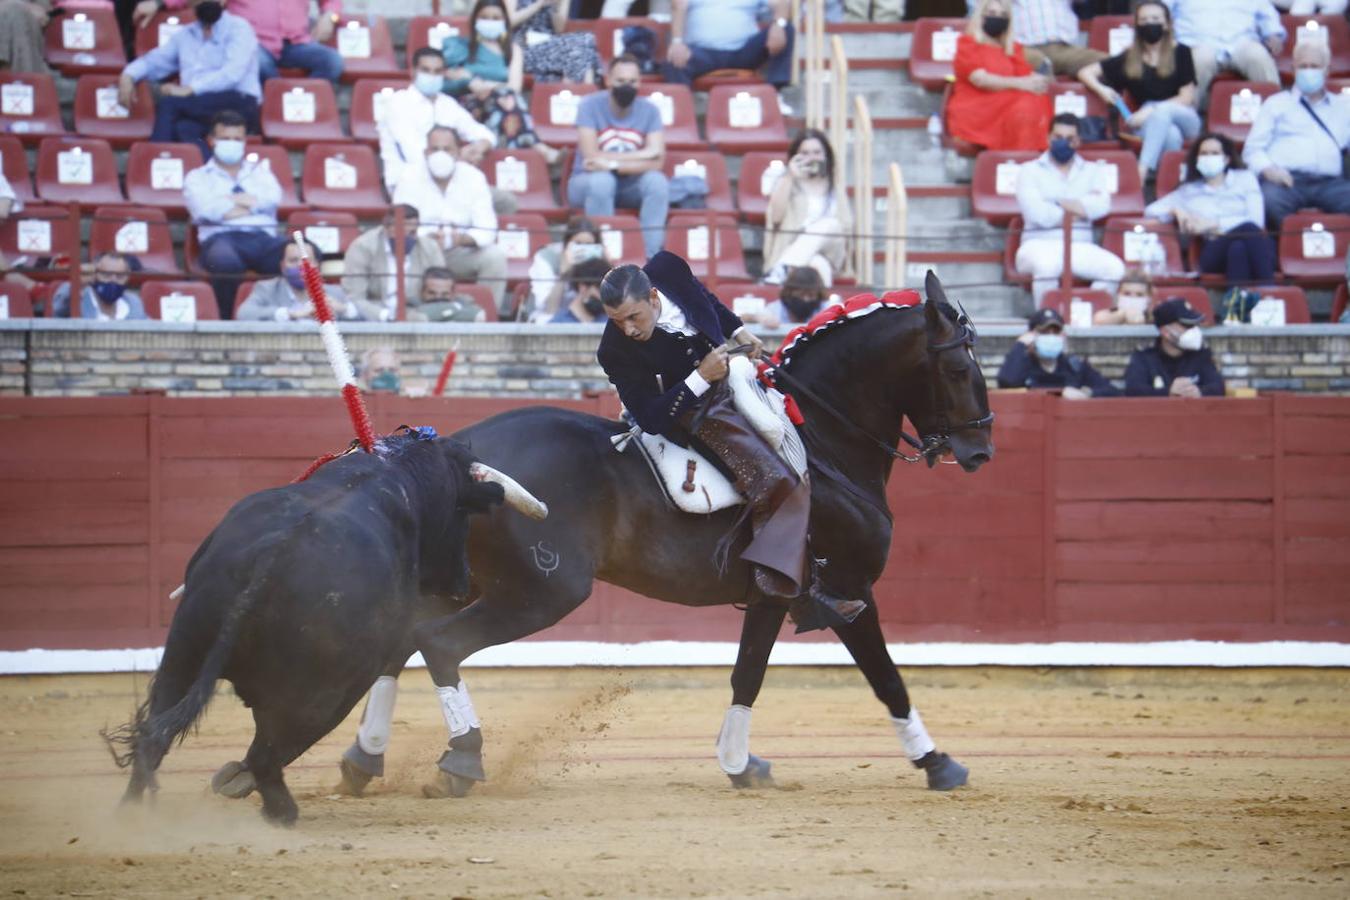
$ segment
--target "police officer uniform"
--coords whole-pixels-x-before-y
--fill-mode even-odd
[[[1018,341],[1009,351],[998,373],[997,382],[1000,388],[1061,389],[1068,387],[1090,390],[1093,396],[1119,396],[1120,392],[1113,384],[1090,365],[1084,357],[1061,352],[1056,358],[1053,369],[1047,370],[1038,359],[1033,349]],[[1057,325],[1061,331],[1065,322],[1057,310],[1047,308],[1038,310],[1028,319],[1029,330],[1037,332],[1048,326]]]
[[[1169,396],[1173,381],[1180,376],[1194,381],[1203,396],[1225,396],[1224,381],[1215,364],[1210,350],[1207,346],[1196,350],[1183,350],[1177,357],[1163,351],[1161,335],[1154,343],[1135,349],[1128,362],[1125,375],[1126,396]],[[1171,298],[1153,309],[1154,324],[1160,328],[1175,322],[1192,327],[1199,327],[1204,317],[1181,298]]]

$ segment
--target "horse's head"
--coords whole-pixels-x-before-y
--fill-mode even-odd
[[[981,370],[972,352],[977,333],[963,310],[958,314],[948,302],[939,279],[930,269],[926,278],[925,328],[927,365],[928,401],[922,410],[914,410],[909,414],[925,444],[924,454],[931,466],[948,450],[967,472],[973,472],[993,457],[992,425],[993,415],[989,410],[986,386]]]

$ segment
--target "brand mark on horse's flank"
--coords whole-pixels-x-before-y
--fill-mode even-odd
[[[546,541],[541,541],[530,547],[536,567],[547,577],[559,567],[561,558],[559,553],[551,549]]]

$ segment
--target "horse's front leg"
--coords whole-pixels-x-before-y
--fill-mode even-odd
[[[887,707],[905,753],[914,766],[926,771],[929,789],[948,790],[967,784],[968,769],[937,749],[916,709],[911,704],[903,681],[889,655],[881,629],[875,603],[869,593],[867,609],[851,623],[833,626],[836,633],[864,674],[878,699]]]
[[[736,788],[772,787],[773,783],[769,762],[749,753],[749,741],[752,707],[761,689],[769,658],[787,610],[786,606],[776,602],[759,602],[749,606],[745,614],[737,661],[730,678],[733,690],[732,704],[726,714],[717,742],[718,762]]]

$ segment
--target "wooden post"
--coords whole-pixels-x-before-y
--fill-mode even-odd
[[[707,285],[710,290],[715,292],[718,285],[718,278],[717,271],[719,242],[718,237],[718,221],[716,213],[708,209],[705,214],[708,231],[708,268]]]
[[[824,74],[825,45],[824,16],[824,0],[811,0],[810,16],[807,25],[812,34],[815,58],[815,76],[808,87],[814,94],[815,99],[816,121],[812,126],[823,130],[825,123],[825,104],[826,100]]]
[[[908,224],[907,193],[900,164],[892,162],[889,167],[889,180],[887,197],[886,255],[885,283],[882,287],[887,290],[897,289],[904,286],[907,268],[907,240]]]
[[[873,185],[872,178],[873,140],[871,116],[865,99],[860,95],[854,95],[854,162],[856,262],[857,277],[861,285],[871,285],[874,279],[873,260]]]
[[[65,248],[70,263],[70,288],[69,303],[70,317],[75,318],[81,316],[82,295],[81,242],[79,237],[80,229],[80,212],[78,203],[72,202],[67,206],[67,215],[74,226],[75,238],[73,244]],[[48,318],[54,314],[54,304],[50,294],[46,302]],[[53,246],[53,255],[59,255],[60,250]]]
[[[1073,278],[1071,260],[1071,255],[1073,220],[1073,214],[1065,210],[1063,218],[1063,264],[1060,281],[1060,288],[1066,291],[1072,290]]]
[[[405,248],[406,220],[402,204],[395,204],[394,209],[394,251],[396,282],[396,294],[397,300],[394,321],[406,321],[407,302],[405,276],[406,269]]]
[[[835,34],[831,39],[830,101],[829,133],[830,141],[835,155],[837,170],[835,174],[836,184],[845,185],[849,183],[848,175],[847,132],[849,114],[847,89],[849,68],[841,37]]]

